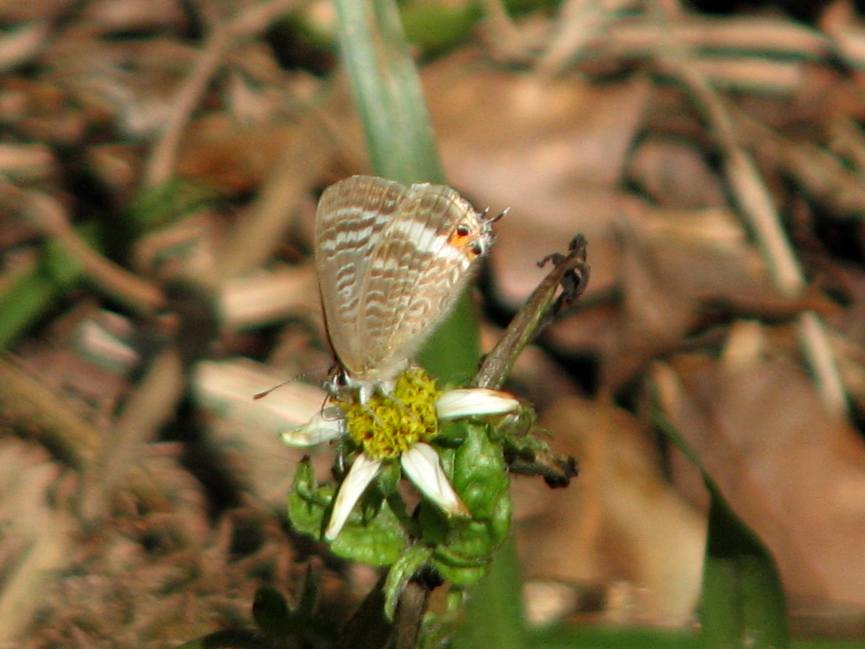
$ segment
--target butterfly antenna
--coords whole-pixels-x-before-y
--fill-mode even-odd
[[[254,400],[258,400],[264,398],[277,389],[282,387],[290,383],[295,381],[297,379],[289,379],[284,381],[265,391],[254,394],[253,397]]]
[[[507,207],[500,212],[496,215],[489,219],[489,223],[494,223],[498,221],[504,217],[508,214],[511,208]],[[484,215],[490,211],[488,207],[484,212]]]

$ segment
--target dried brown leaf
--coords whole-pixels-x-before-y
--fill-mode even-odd
[[[37,55],[45,43],[50,34],[50,25],[47,21],[39,20],[18,27],[14,30],[4,34],[0,41],[0,71],[6,71],[24,63],[29,59]]]
[[[628,163],[628,176],[661,206],[672,208],[720,208],[727,204],[720,181],[716,173],[710,169],[704,157],[694,145],[657,137],[650,137],[643,140],[637,147]]]
[[[425,70],[425,88],[449,180],[474,198],[476,204],[511,206],[510,216],[500,222],[492,263],[502,295],[511,305],[521,303],[542,277],[544,272],[531,266],[552,251],[563,249],[576,233],[583,233],[588,240],[593,274],[589,292],[608,286],[614,273],[615,253],[612,228],[625,200],[615,186],[623,178],[626,155],[640,122],[649,87],[641,78],[599,89],[572,79],[545,80],[529,75],[490,69],[468,55],[458,55]]]
[[[649,435],[633,417],[604,400],[594,402],[573,397],[564,399],[543,416],[540,423],[554,433],[555,450],[576,456],[580,464],[580,481],[569,490],[549,492],[537,481],[515,481],[517,512],[529,500],[531,518],[519,524],[520,539],[531,539],[531,551],[523,552],[526,576],[596,584],[608,589],[618,580],[631,581],[640,592],[627,621],[657,624],[682,624],[691,618],[699,593],[705,532],[703,516],[687,505],[663,479]]]
[[[861,585],[865,572],[853,539],[864,538],[865,524],[860,512],[865,508],[865,443],[842,418],[829,414],[803,371],[783,358],[765,358],[758,352],[727,355],[738,360],[719,365],[707,356],[679,357],[671,367],[657,366],[653,375],[665,413],[704,466],[734,510],[767,544],[780,568],[783,581],[795,604],[829,600],[865,606]],[[738,346],[747,339],[732,334],[728,346]]]

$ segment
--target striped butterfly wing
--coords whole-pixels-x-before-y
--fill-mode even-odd
[[[367,265],[361,288],[357,326],[357,341],[362,341],[364,358],[360,377],[369,380],[388,380],[393,378],[417,352],[420,346],[450,311],[470,277],[475,260],[486,245],[476,248],[475,241],[481,237],[489,237],[488,228],[479,214],[454,190],[444,186],[417,184],[410,187],[380,233]]]
[[[316,213],[315,260],[326,325],[335,354],[349,373],[360,376],[368,360],[365,343],[359,331],[359,320],[365,316],[362,287],[374,252],[380,244],[380,235],[402,202],[408,190],[399,183],[375,177],[353,176],[328,187],[322,194]]]

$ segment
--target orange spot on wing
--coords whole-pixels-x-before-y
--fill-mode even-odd
[[[450,236],[448,240],[449,245],[458,249],[466,256],[472,259],[477,256],[473,249],[473,245],[475,237],[470,233],[462,234],[455,230]]]
[[[471,233],[461,234],[455,229],[448,238],[448,244],[459,250],[467,257],[473,258],[477,256],[472,249],[475,238]]]

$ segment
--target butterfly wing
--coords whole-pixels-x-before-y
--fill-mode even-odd
[[[370,176],[353,176],[328,187],[322,194],[316,213],[315,260],[325,318],[331,343],[339,360],[350,374],[360,375],[367,359],[363,342],[358,335],[358,319],[364,317],[362,287],[373,254],[380,241],[380,233],[389,222],[408,191],[406,187],[396,182]]]
[[[452,188],[419,183],[408,188],[398,183],[375,177],[355,176],[332,185],[323,193],[317,210],[315,252],[321,294],[330,341],[340,362],[354,379],[368,382],[389,381],[399,373],[453,306],[470,277],[477,257],[487,249],[492,239],[489,222]]]
[[[360,371],[367,380],[389,380],[402,369],[436,327],[449,313],[469,279],[479,252],[473,241],[482,236],[489,238],[489,228],[472,206],[453,189],[443,186],[420,184],[411,186],[380,233],[378,242],[372,251],[361,289],[360,316],[357,323],[358,339],[363,341],[366,361]]]

